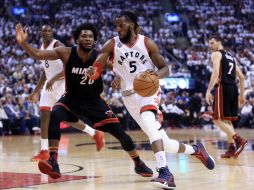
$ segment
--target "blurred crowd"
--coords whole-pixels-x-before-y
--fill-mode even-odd
[[[142,29],[141,33],[153,39],[159,46],[166,61],[171,67],[173,77],[188,77],[195,78],[196,88],[192,90],[175,89],[169,90],[162,86],[161,110],[164,116],[164,125],[176,127],[202,126],[208,124],[212,126],[212,108],[205,105],[204,95],[212,69],[210,63],[210,53],[207,47],[207,39],[211,33],[219,33],[223,38],[226,47],[234,52],[246,77],[245,83],[247,102],[240,111],[240,120],[236,125],[240,127],[244,126],[253,127],[254,103],[254,25],[252,24],[254,9],[253,1],[249,0],[234,1],[224,0],[187,0],[171,1],[174,11],[182,16],[179,22],[169,23],[164,20],[163,9],[161,1],[145,0],[131,0],[127,1],[121,0],[96,0],[92,1],[74,0],[35,0],[10,0],[0,1],[0,111],[0,133],[11,134],[11,133],[34,134],[39,126],[39,112],[38,103],[30,103],[27,98],[33,90],[39,79],[42,69],[40,62],[31,58],[16,44],[15,35],[15,24],[19,22],[30,27],[29,40],[35,47],[40,47],[40,39],[39,32],[43,24],[51,24],[56,38],[69,46],[74,44],[71,34],[74,27],[82,23],[87,22],[96,24],[100,33],[97,48],[101,48],[103,43],[117,34],[115,30],[114,17],[124,9],[135,11],[138,15],[138,21]],[[110,84],[114,77],[113,73],[109,71],[103,77],[105,88],[103,95],[120,119],[126,130],[139,129],[132,119],[123,105],[120,91],[112,89]],[[27,7],[27,13],[19,16],[11,15],[11,6]],[[179,37],[186,39],[187,45],[181,46],[178,42]],[[158,21],[162,21],[159,28]]]

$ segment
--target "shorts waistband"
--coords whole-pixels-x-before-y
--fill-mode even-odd
[[[128,90],[122,91],[122,96],[124,97],[129,96],[136,93],[135,92],[132,88],[131,90]]]

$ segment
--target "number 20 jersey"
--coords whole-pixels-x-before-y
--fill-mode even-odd
[[[153,64],[146,47],[146,42],[147,38],[146,37],[142,35],[138,35],[136,41],[132,46],[128,46],[120,41],[119,36],[113,38],[114,42],[113,61],[113,70],[116,74],[118,76],[121,78],[121,87],[122,91],[126,90],[130,90],[133,89],[133,82],[136,75],[141,72],[148,70],[153,70],[155,71],[157,69],[154,64]]]

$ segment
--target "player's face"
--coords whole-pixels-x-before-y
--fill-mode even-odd
[[[209,39],[209,47],[212,52],[220,50],[219,49],[219,47],[221,43],[220,41],[216,41],[213,37],[210,41]]]
[[[53,36],[53,32],[51,27],[46,25],[45,25],[42,27],[41,36],[43,40],[44,41],[48,42],[52,40]]]
[[[94,38],[93,32],[90,30],[82,30],[80,33],[78,41],[78,44],[82,50],[87,52],[91,50],[92,50],[92,49],[94,46],[95,41]]]
[[[119,17],[121,18],[116,18],[115,25],[116,23],[116,29],[118,33],[119,37],[121,41],[121,42],[126,43],[130,41],[132,33],[131,30],[131,23],[127,21],[128,20],[124,17]]]

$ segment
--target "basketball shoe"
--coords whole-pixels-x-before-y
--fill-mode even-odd
[[[152,187],[153,186],[157,188],[168,189],[174,189],[176,186],[174,182],[174,178],[173,174],[171,174],[167,166],[165,167],[159,168],[157,171],[159,172],[159,176],[156,178],[151,180]]]
[[[49,157],[49,153],[48,150],[41,150],[39,153],[31,158],[31,161],[37,161],[44,160],[48,160],[50,156]]]
[[[210,170],[214,169],[215,165],[215,162],[212,156],[208,154],[208,153],[203,144],[202,143],[198,143],[195,145],[193,145],[195,151],[196,148],[196,152],[191,155],[195,156],[198,159]]]
[[[96,130],[96,132],[94,136],[93,137],[94,142],[95,140],[96,146],[97,151],[100,151],[105,145],[104,132],[103,132]]]
[[[61,177],[61,175],[60,171],[59,166],[55,158],[51,156],[47,161],[43,160],[39,161],[38,165],[40,172],[46,174],[51,177],[51,178],[56,179]]]
[[[135,172],[143,177],[151,177],[153,175],[153,171],[148,167],[146,166],[144,162],[140,160],[141,161],[136,162],[135,160],[135,169],[134,167]]]
[[[227,151],[223,154],[221,154],[221,158],[229,158],[234,157],[236,149],[235,148],[234,143],[230,143]]]
[[[234,135],[233,138],[235,140],[236,146],[236,150],[234,156],[234,158],[237,158],[241,152],[242,152],[244,148],[247,144],[248,141],[245,139],[237,135]]]

